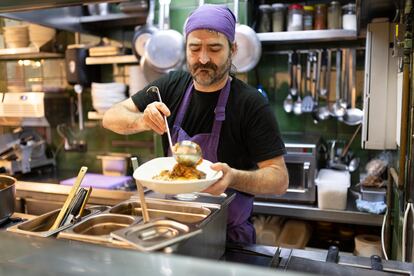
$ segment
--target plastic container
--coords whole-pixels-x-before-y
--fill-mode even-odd
[[[301,249],[305,248],[305,247],[308,242],[311,235],[311,230],[310,226],[306,222],[294,220],[288,220],[284,225],[278,240],[278,246],[286,248],[292,248]]]
[[[321,209],[326,209],[345,210],[347,203],[347,192],[350,185],[350,173],[347,171],[337,171],[329,169],[321,169],[318,174],[318,176],[315,182],[318,188],[318,207]]]
[[[361,186],[362,200],[364,200],[372,202],[385,202],[386,193],[386,189],[384,188],[368,187],[364,187],[362,184]]]

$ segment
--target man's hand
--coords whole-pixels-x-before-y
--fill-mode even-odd
[[[143,121],[147,128],[154,130],[157,133],[161,135],[166,132],[166,127],[165,122],[163,116],[170,116],[170,111],[167,106],[163,103],[159,102],[153,102],[146,107],[143,113]]]
[[[225,163],[215,163],[211,165],[211,169],[212,169],[216,171],[221,171],[223,172],[223,176],[215,183],[210,186],[206,189],[201,192],[203,192],[208,193],[214,195],[219,195],[225,192],[225,191],[232,181],[233,179],[233,169]]]

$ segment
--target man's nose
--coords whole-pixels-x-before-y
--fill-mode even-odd
[[[210,56],[209,58],[208,54],[206,50],[201,50],[199,59],[200,63],[205,64],[210,61]]]

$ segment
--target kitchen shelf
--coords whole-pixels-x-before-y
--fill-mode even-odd
[[[280,32],[276,32],[258,33],[259,40],[264,43],[290,43],[307,42],[305,43],[314,42],[326,42],[337,41],[354,40],[358,39],[357,32],[352,30],[335,29],[333,30],[310,30],[302,31]]]
[[[0,49],[0,60],[7,60],[28,59],[37,59],[58,58],[63,58],[64,56],[62,53],[44,52],[39,49],[40,48],[32,47],[24,47],[22,48],[8,48]]]
[[[347,210],[334,210],[320,209],[314,206],[289,203],[266,202],[260,201],[254,201],[254,213],[258,214],[262,214],[284,216],[307,220],[322,221],[363,225],[381,226],[383,221],[383,215],[380,215],[362,212],[356,209],[355,203],[355,199],[352,195],[348,194]]]
[[[86,64],[89,65],[111,64],[138,64],[139,62],[135,55],[121,55],[119,56],[109,56],[91,57],[87,57],[86,60]]]
[[[114,13],[105,15],[101,15],[81,16],[78,21],[82,24],[89,24],[96,25],[99,27],[105,26],[115,28],[121,26],[135,26],[145,24],[147,15],[147,12],[143,11],[143,12],[127,14],[123,13]]]

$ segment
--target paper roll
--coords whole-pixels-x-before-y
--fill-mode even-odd
[[[377,255],[382,256],[381,244],[381,240],[380,236],[365,234],[361,234],[363,235],[359,235],[355,236],[355,246],[354,255],[358,256],[369,257],[373,255]]]

